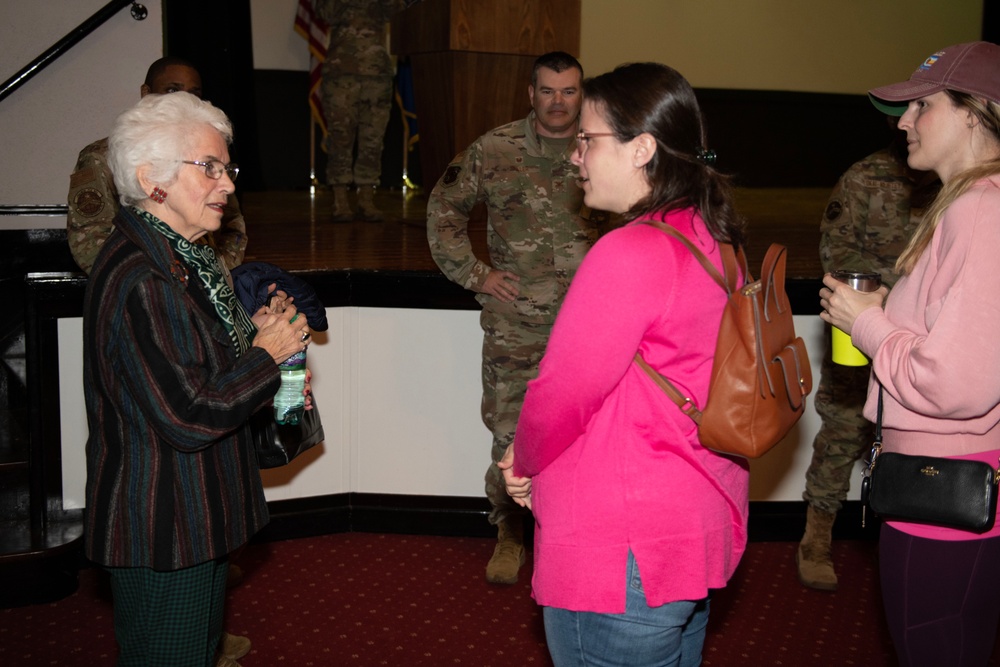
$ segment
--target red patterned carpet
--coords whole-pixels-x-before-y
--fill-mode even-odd
[[[483,578],[483,569],[495,542],[485,539],[353,533],[251,545],[238,560],[245,572],[243,583],[230,591],[226,626],[229,632],[250,636],[254,649],[239,662],[246,667],[464,665],[477,667],[551,664],[545,646],[541,615],[530,597],[531,560],[526,564],[521,584],[511,587],[490,586]],[[853,665],[875,667],[895,665],[895,657],[882,620],[873,542],[839,541],[833,548],[842,590],[831,594],[804,589],[796,580],[793,543],[752,543],[731,585],[715,596],[703,660],[706,667],[759,666]],[[83,570],[78,592],[56,603],[0,610],[0,664],[19,667],[35,666],[86,667],[113,665],[116,653],[109,593],[99,569]]]

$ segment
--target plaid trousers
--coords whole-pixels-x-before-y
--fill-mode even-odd
[[[141,567],[105,567],[110,574],[113,597],[115,635],[120,649],[117,667],[212,667],[215,663],[216,653],[222,632],[228,559],[223,558],[180,570],[163,572]]]

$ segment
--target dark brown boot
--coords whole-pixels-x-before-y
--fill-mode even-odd
[[[486,568],[486,578],[489,583],[511,585],[517,583],[519,567],[525,563],[525,552],[523,544],[523,517],[519,515],[506,517],[498,526],[498,543]]]
[[[799,545],[796,556],[798,575],[799,580],[804,586],[815,589],[829,591],[837,590],[838,581],[833,567],[831,551],[832,529],[836,514],[824,512],[809,505],[807,512],[807,521],[804,535]]]
[[[333,189],[334,198],[333,215],[333,220],[339,222],[351,221],[354,220],[354,214],[351,208],[349,199],[347,186],[335,186]]]
[[[375,186],[358,186],[358,214],[361,219],[369,221],[384,221],[384,214],[377,208],[374,202]]]

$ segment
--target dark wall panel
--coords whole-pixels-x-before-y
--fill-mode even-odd
[[[310,111],[308,100],[308,72],[274,70],[256,70],[254,74],[257,128],[256,133],[259,145],[261,175],[264,190],[289,190],[307,188],[310,182],[309,151],[309,137]],[[319,137],[317,137],[317,175],[322,183],[326,163],[324,154],[319,148]]]
[[[866,95],[848,95],[770,91],[748,91],[699,88],[696,92],[706,120],[709,145],[718,155],[717,167],[736,177],[737,185],[744,187],[832,187],[840,176],[851,164],[888,144],[891,137],[885,117],[872,106]]]
[[[850,164],[888,144],[890,137],[884,116],[862,95],[699,89],[697,94],[706,118],[710,147],[717,152],[719,168],[736,176],[737,184],[744,187],[831,187]],[[308,75],[304,72],[257,70],[254,74],[257,130],[263,190],[297,189],[309,186],[309,111],[307,99]],[[402,165],[402,131],[399,111],[394,102],[383,154],[382,187],[400,187]],[[316,172],[320,184],[325,182],[325,158],[317,135]],[[418,168],[420,158],[411,152],[410,169]],[[242,148],[244,135],[236,138]]]
[[[255,70],[254,83],[257,127],[254,136],[259,144],[256,149],[261,159],[260,166],[263,190],[291,190],[307,188],[310,182],[310,163],[309,150],[311,113],[308,102],[308,72],[277,70]],[[398,188],[402,185],[403,161],[403,129],[401,112],[394,99],[385,136],[382,159],[381,187]],[[321,130],[317,126],[314,139],[315,171],[318,183],[325,184],[326,155],[322,148]],[[419,142],[416,149],[409,154],[409,177],[419,183],[420,176]],[[236,136],[237,145],[242,142],[241,136]]]

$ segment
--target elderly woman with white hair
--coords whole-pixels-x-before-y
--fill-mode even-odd
[[[239,167],[229,161],[232,127],[222,111],[188,93],[147,96],[117,119],[109,139],[109,160],[123,206],[114,221],[115,230],[100,252],[92,270],[84,305],[84,386],[89,427],[87,457],[86,556],[110,572],[120,666],[236,664],[215,655],[222,627],[228,556],[268,522],[268,515],[248,423],[252,414],[267,407],[280,385],[278,364],[309,344],[307,324],[291,304],[284,313],[261,310],[251,319],[239,303],[213,250],[193,241],[218,228]]]

